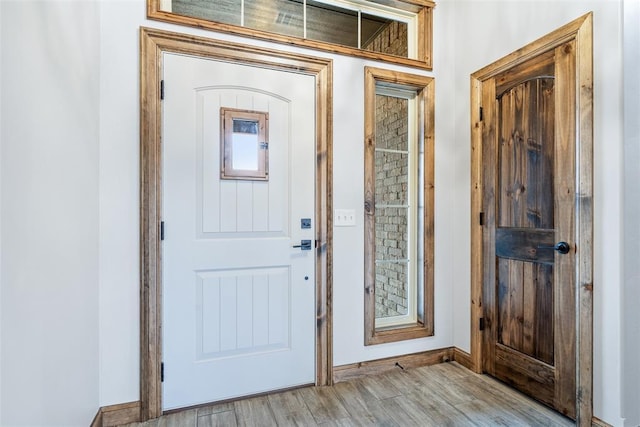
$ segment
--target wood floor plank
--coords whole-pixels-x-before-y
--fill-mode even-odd
[[[319,425],[316,423],[314,418],[308,410],[306,411],[297,412],[291,413],[275,413],[277,427],[278,426],[315,426]]]
[[[337,420],[349,417],[349,414],[342,404],[332,387],[326,386],[300,389],[305,402],[316,422],[319,424],[334,420]]]
[[[428,420],[429,425],[440,426],[473,426],[473,423],[453,406],[442,399],[435,398],[437,394],[432,394],[425,398],[424,392],[416,390],[403,396],[408,406],[420,411],[425,416],[421,417]]]
[[[217,404],[198,408],[197,411],[198,416],[213,414],[220,412],[235,411],[233,402],[227,402],[225,403]]]
[[[292,391],[276,393],[267,396],[269,404],[274,414],[278,413],[295,413],[309,410],[305,402],[304,397],[299,390],[292,390]]]
[[[334,385],[335,390],[343,405],[350,415],[353,421],[358,425],[397,426],[392,414],[382,410],[379,400],[377,399],[359,382],[345,382]]]
[[[402,406],[402,401],[397,399],[399,398],[397,397],[385,399],[380,401],[380,404],[383,410],[393,415],[396,423],[400,426],[414,426],[419,425],[419,420],[416,419],[414,415],[407,412]],[[430,426],[426,422],[421,425]]]
[[[394,427],[417,426],[489,427],[498,426],[538,426],[567,427],[576,425],[573,421],[542,405],[491,377],[476,374],[455,362],[451,362],[419,368],[392,370],[380,375],[365,377],[338,383],[329,387],[310,387],[193,409],[167,415],[145,423],[133,423],[127,427],[135,427],[292,426],[382,426]]]
[[[557,426],[561,425],[565,426],[574,425],[572,421],[536,402],[524,395],[495,380],[491,379],[487,382],[488,377],[482,376],[474,376],[465,379],[465,386],[479,398],[486,401],[493,407],[499,407],[510,412],[513,417],[531,425]]]
[[[270,408],[268,398],[264,396],[235,401],[234,406],[236,415],[236,419],[238,426],[252,426],[277,425],[273,414]]]
[[[198,416],[197,423],[197,427],[237,427],[236,416],[235,411],[231,410],[232,411],[217,412],[205,415]]]
[[[161,417],[158,422],[158,427],[197,427],[197,409],[192,409],[188,410],[170,414]]]
[[[527,424],[512,417],[508,412],[504,411],[497,407],[489,405],[486,401],[475,399],[470,401],[464,402],[455,407],[468,418],[474,424],[480,427],[498,427],[502,426],[509,427],[520,427],[527,426]]]
[[[430,395],[430,398],[452,405],[456,405],[468,401],[473,400],[473,396],[469,394],[467,390],[457,385],[456,380],[464,379],[464,377],[459,377],[454,374],[455,370],[448,369],[452,374],[450,378],[441,369],[433,369],[431,370],[420,370],[416,373],[422,379],[421,386],[415,386],[416,390],[419,390],[426,394]]]
[[[395,386],[387,377],[392,373],[386,373],[384,374],[371,376],[360,379],[363,385],[377,398],[381,400],[399,396],[403,394],[403,389]],[[398,373],[394,373],[393,375],[398,375]]]
[[[342,418],[344,419],[335,420],[331,420],[318,425],[324,427],[356,427],[360,425],[360,424],[355,423],[353,419],[349,418]]]

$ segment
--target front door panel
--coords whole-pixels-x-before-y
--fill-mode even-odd
[[[163,260],[163,352],[164,361],[163,410],[171,409],[270,391],[315,382],[315,251],[294,248],[300,241],[314,239],[315,217],[315,79],[310,76],[166,53],[163,59],[165,97],[163,104],[163,219],[164,223]],[[230,178],[222,176],[223,158],[228,152],[221,147],[225,134],[238,133],[236,142],[251,141],[249,145],[233,145],[240,172],[258,158],[255,149],[268,151],[267,177],[242,176]],[[268,117],[268,141],[256,141],[246,117]],[[242,113],[237,129],[225,133],[225,114],[230,111]],[[308,219],[309,227],[301,228],[301,218]],[[242,151],[252,146],[254,151]]]

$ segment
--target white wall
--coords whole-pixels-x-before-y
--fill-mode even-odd
[[[456,21],[451,33],[455,55],[455,66],[452,73],[439,74],[439,82],[454,78],[455,113],[456,177],[454,206],[462,212],[469,212],[469,190],[470,180],[468,170],[470,164],[469,141],[469,75],[473,72],[589,11],[594,11],[594,113],[595,145],[594,149],[595,235],[594,294],[595,305],[594,328],[594,411],[597,416],[616,425],[621,425],[621,378],[620,361],[621,339],[621,242],[623,234],[622,223],[622,75],[621,8],[620,1],[523,1],[515,0],[493,1],[444,1],[437,6],[436,13],[453,16]],[[455,270],[456,316],[467,316],[457,324],[454,333],[454,345],[469,349],[468,310],[469,269],[467,259],[463,259],[460,268]],[[468,219],[463,214],[456,225],[454,237],[455,245],[461,253],[469,253]]]
[[[624,48],[624,169],[625,173],[624,184],[624,239],[623,243],[624,259],[624,287],[622,292],[623,310],[623,341],[622,364],[623,379],[622,396],[622,412],[625,419],[625,426],[640,426],[640,393],[638,389],[640,382],[640,364],[638,363],[640,351],[640,322],[637,305],[640,300],[640,266],[638,262],[640,255],[640,193],[637,186],[640,180],[640,109],[640,4],[637,0],[623,0]]]
[[[139,221],[138,217],[139,165],[139,26],[147,26],[282,49],[286,47],[145,20],[145,0],[50,1],[28,2],[2,0],[0,7],[1,54],[0,191],[1,257],[0,331],[2,388],[0,424],[87,425],[99,406],[139,400]],[[595,129],[596,250],[595,413],[604,420],[621,426],[621,325],[622,175],[622,55],[620,1],[440,1],[435,11],[435,73],[436,88],[436,337],[407,342],[363,347],[363,226],[338,227],[334,235],[334,363],[338,365],[454,345],[469,350],[469,74],[590,10],[595,10]],[[363,66],[378,63],[315,52],[310,54],[334,59],[334,207],[354,209],[362,219],[363,189],[357,183],[363,173]],[[637,70],[637,60],[628,67]]]
[[[99,103],[98,8],[94,2],[24,2],[2,1],[2,62],[2,164],[1,168],[2,272],[2,367],[2,425],[88,425],[98,408],[98,148]]]
[[[100,406],[139,400],[139,395],[139,212],[139,67],[138,30],[145,17],[144,1],[101,1],[100,6],[100,51],[101,67],[100,90],[100,237]]]
[[[2,329],[1,325],[2,315],[2,236],[2,133],[2,102],[0,102],[0,424],[2,419],[2,340]],[[0,2],[0,52],[2,45],[2,5]],[[0,101],[2,98],[2,56],[0,53]]]

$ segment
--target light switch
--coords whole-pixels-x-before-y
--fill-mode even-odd
[[[334,213],[334,226],[356,226],[355,214],[355,210],[351,209],[336,209]]]

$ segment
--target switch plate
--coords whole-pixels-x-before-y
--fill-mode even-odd
[[[355,210],[351,209],[336,209],[334,213],[334,226],[356,226],[355,214]]]

